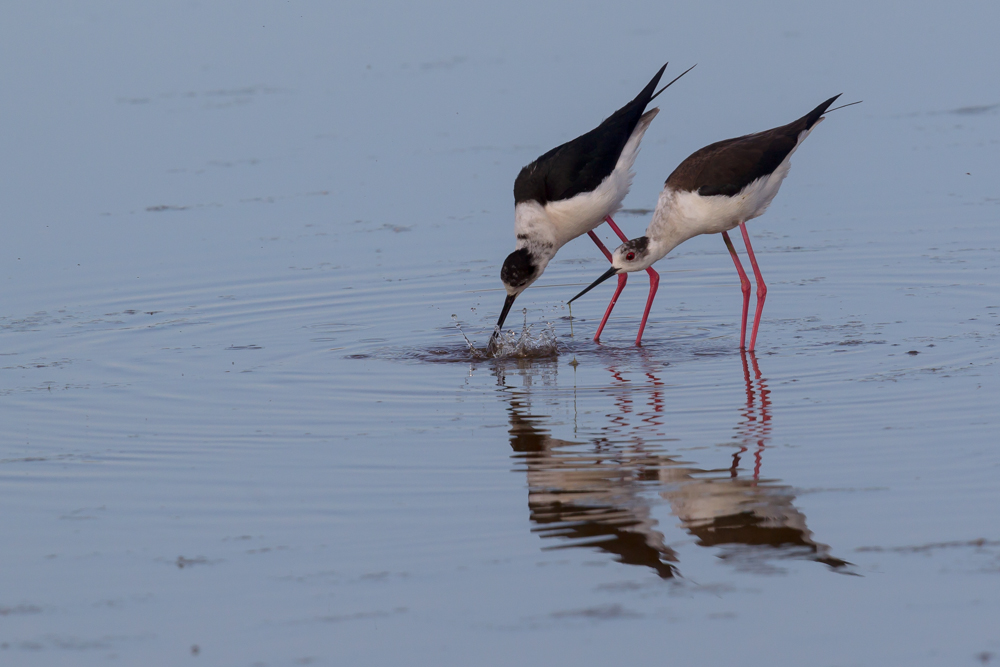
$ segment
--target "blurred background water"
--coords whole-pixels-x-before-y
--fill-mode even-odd
[[[682,664],[977,665],[1000,659],[1000,490],[996,484],[1000,341],[999,6],[965,1],[940,7],[887,3],[542,3],[36,3],[0,7],[0,222],[0,491],[4,565],[0,589],[0,661],[10,665],[177,664],[189,660],[218,665],[555,664],[662,659]],[[832,113],[795,155],[790,176],[767,214],[748,225],[770,291],[755,355],[739,354],[739,283],[721,238],[696,237],[660,263],[661,288],[640,350],[631,346],[646,293],[644,276],[633,276],[599,347],[589,340],[613,288],[594,290],[569,317],[564,302],[604,270],[605,261],[586,239],[568,244],[510,317],[554,334],[558,353],[532,359],[472,360],[455,325],[483,345],[503,301],[498,267],[513,245],[511,183],[522,165],[596,124],[633,96],[668,59],[668,77],[699,65],[656,101],[662,110],[646,135],[620,226],[633,237],[644,230],[664,179],[682,158],[707,143],[790,122],[836,92],[864,104]]]

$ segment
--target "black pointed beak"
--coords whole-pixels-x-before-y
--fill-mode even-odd
[[[517,295],[512,295],[508,294],[505,300],[505,302],[490,341],[490,346],[492,346],[497,338],[508,314],[515,300]]]
[[[585,294],[601,283],[616,275],[618,273],[618,269],[612,267],[594,282],[571,299],[566,303],[571,303]]]

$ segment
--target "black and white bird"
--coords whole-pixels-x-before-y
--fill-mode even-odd
[[[625,242],[614,251],[611,269],[573,298],[570,303],[612,276],[648,269],[684,241],[701,234],[721,233],[740,276],[743,304],[740,347],[753,352],[767,290],[752,249],[745,222],[762,215],[776,195],[789,170],[791,155],[818,124],[839,95],[829,99],[801,118],[784,126],[715,143],[698,150],[682,162],[667,179],[645,235]],[[727,232],[740,226],[757,285],[757,302],[749,346],[745,347],[747,320],[751,286]],[[635,344],[640,344],[656,288],[652,283]],[[594,337],[596,343],[621,290],[621,282]]]
[[[587,233],[610,261],[612,255],[592,231],[605,220],[623,241],[627,240],[611,217],[620,207],[630,188],[633,175],[631,171],[643,136],[659,109],[645,110],[649,103],[690,69],[654,93],[666,66],[665,64],[636,97],[589,132],[549,151],[521,170],[514,183],[516,249],[505,259],[500,276],[508,294],[490,342],[492,347],[516,297],[541,276],[547,265],[561,247],[572,239]]]

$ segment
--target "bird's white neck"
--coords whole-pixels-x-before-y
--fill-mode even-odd
[[[649,240],[649,256],[652,264],[665,256],[680,244],[696,235],[697,231],[693,233],[690,225],[686,224],[685,214],[676,204],[676,196],[673,190],[665,187],[661,193],[651,221],[647,228],[646,235]]]
[[[522,202],[515,207],[515,223],[516,249],[527,248],[535,254],[536,249],[540,250],[548,246],[552,247],[550,258],[563,245],[570,239],[562,238],[557,227],[550,218],[547,209],[536,202]]]
[[[536,278],[542,274],[550,261],[565,242],[560,240],[554,233],[553,226],[543,219],[546,214],[544,210],[539,207],[535,210],[526,211],[519,207],[516,222],[516,250],[526,249],[531,256],[534,264],[537,268]]]

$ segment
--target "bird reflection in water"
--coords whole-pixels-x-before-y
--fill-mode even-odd
[[[662,456],[645,451],[640,441],[627,445],[613,444],[600,437],[581,450],[580,443],[553,438],[541,424],[541,418],[526,415],[522,403],[514,396],[510,405],[511,443],[516,458],[522,458],[527,474],[530,518],[543,538],[557,537],[572,542],[553,548],[594,547],[616,555],[619,562],[650,567],[664,578],[674,577],[676,553],[663,543],[663,535],[655,529],[657,522],[651,515],[653,499],[648,496],[657,489]]]
[[[804,515],[794,506],[795,492],[791,486],[760,478],[762,460],[771,432],[770,393],[754,353],[742,353],[746,397],[736,435],[738,450],[727,468],[701,470],[663,451],[664,384],[655,368],[645,370],[646,381],[636,388],[616,368],[608,368],[614,381],[608,389],[615,406],[600,434],[584,442],[556,439],[545,425],[547,417],[530,413],[530,393],[513,391],[509,395],[510,440],[515,460],[521,461],[527,476],[529,509],[534,531],[546,539],[557,538],[560,542],[545,549],[594,548],[614,555],[619,563],[649,567],[664,579],[678,575],[678,551],[668,546],[653,514],[654,507],[666,501],[684,529],[701,546],[718,548],[718,556],[740,569],[761,572],[779,571],[771,561],[789,559],[813,560],[839,570],[849,563],[831,556],[829,547],[813,540]],[[753,448],[753,475],[741,475],[740,458]]]

